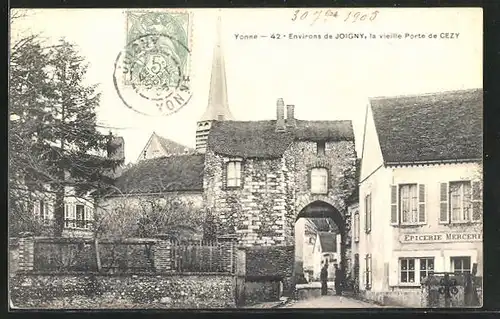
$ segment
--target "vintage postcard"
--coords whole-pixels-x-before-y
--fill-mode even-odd
[[[9,294],[11,309],[67,309],[374,308],[481,308],[483,297],[482,165],[483,109],[482,68],[482,10],[477,8],[434,8],[128,9],[14,9],[10,11],[9,110]]]

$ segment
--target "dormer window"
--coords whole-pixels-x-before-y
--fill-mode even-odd
[[[328,190],[328,170],[325,168],[313,168],[310,175],[311,181],[311,192],[315,194],[326,194]]]
[[[322,142],[318,142],[316,143],[317,145],[317,155],[325,155],[325,143],[323,140]]]
[[[241,162],[239,161],[231,161],[227,163],[227,187],[240,187],[241,185]]]

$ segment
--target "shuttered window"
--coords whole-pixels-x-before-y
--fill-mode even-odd
[[[418,205],[417,184],[409,184],[407,185],[400,185],[399,190],[400,201],[400,206],[401,224],[414,224],[418,223]]]
[[[371,232],[372,214],[372,207],[371,194],[369,194],[365,196],[365,233],[367,233],[367,234]]]
[[[226,168],[226,186],[229,187],[240,187],[241,185],[241,162],[239,161],[232,161],[227,163]]]
[[[454,182],[444,182],[440,183],[440,223],[464,223],[482,221],[482,185],[481,181],[456,181]]]
[[[366,254],[365,259],[365,289],[367,290],[371,290],[372,284],[372,258],[371,254]]]
[[[402,184],[398,185],[391,185],[391,196],[390,200],[391,222],[392,225],[418,225],[426,223],[426,188],[424,184]]]
[[[354,215],[354,240],[355,242],[359,242],[360,232],[360,223],[359,212],[356,212]]]

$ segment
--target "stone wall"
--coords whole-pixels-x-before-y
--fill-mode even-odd
[[[262,302],[266,302],[275,301],[279,300],[280,296],[280,289],[282,284],[277,280],[265,280],[261,281],[245,281],[245,305],[250,305]]]
[[[224,167],[231,158],[217,154],[210,150],[207,151],[205,161],[204,196],[208,207],[219,225],[217,232],[221,234],[237,234],[239,245],[250,246],[254,245],[269,246],[294,245],[294,227],[298,213],[307,205],[316,200],[320,200],[332,205],[344,216],[346,209],[346,201],[356,187],[356,156],[353,142],[327,142],[325,148],[325,155],[316,155],[316,143],[303,141],[292,144],[282,157],[273,159],[237,159],[242,161],[242,187],[228,189],[224,185]],[[310,194],[310,170],[316,167],[326,167],[329,172],[329,192],[324,195]]]
[[[287,186],[289,185],[283,159],[271,159],[267,160],[249,159],[242,160],[242,187],[233,189],[225,189],[224,184],[224,165],[231,159],[216,154],[208,149],[205,161],[205,175],[204,184],[207,207],[212,211],[217,227],[216,234],[237,234],[238,245],[249,246],[257,245],[264,246],[280,246],[285,245],[284,223],[292,199],[288,197]]]
[[[65,274],[25,274],[19,273],[9,281],[11,302],[15,308],[73,309],[132,308],[230,308],[235,307],[233,281],[233,275],[215,274],[166,274],[158,275],[142,274],[121,276],[117,275],[99,275],[71,273]]]
[[[293,283],[294,246],[284,246],[280,247],[249,247],[245,249],[246,269],[246,283],[250,282],[252,291],[265,291],[275,293],[276,290],[270,290],[266,287],[276,287],[277,283],[281,282],[280,294],[289,295],[293,293]],[[265,301],[274,298],[275,295],[264,295],[259,292],[254,294],[253,299],[260,298],[260,301]],[[248,299],[249,291],[244,292]],[[279,294],[278,298],[282,296]]]

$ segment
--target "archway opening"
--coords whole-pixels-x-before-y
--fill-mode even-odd
[[[345,274],[346,262],[346,254],[345,250],[346,234],[346,225],[344,216],[333,206],[323,201],[314,201],[303,208],[299,213],[296,218],[294,230],[295,240],[294,279],[296,284],[304,284],[318,282],[320,281],[320,272],[323,265],[328,262],[328,281],[333,281],[335,274],[335,263]]]

